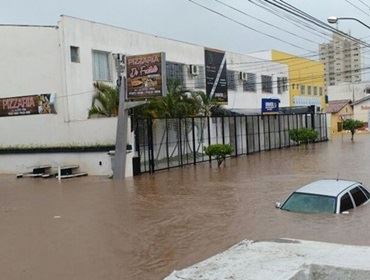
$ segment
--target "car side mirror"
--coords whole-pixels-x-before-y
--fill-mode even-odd
[[[276,202],[275,205],[276,208],[280,209],[281,205],[281,203],[280,202]]]

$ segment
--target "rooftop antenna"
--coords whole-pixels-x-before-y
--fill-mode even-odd
[[[337,173],[337,176],[336,181],[340,180],[339,179],[339,173]]]

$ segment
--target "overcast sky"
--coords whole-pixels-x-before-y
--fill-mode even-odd
[[[267,37],[195,5],[187,0],[106,0],[102,1],[62,0],[0,0],[0,23],[56,25],[59,15],[63,14],[110,24],[144,32],[221,49],[245,53],[273,48],[297,54],[303,54],[310,50],[317,51],[318,47],[316,43],[325,41],[325,39],[302,30],[246,0],[222,0],[223,2],[233,6],[248,14],[283,28],[304,38],[300,38],[264,24],[230,9],[213,0],[194,0],[248,26],[299,46],[298,48],[275,39]],[[355,17],[370,25],[370,9],[361,2],[366,2],[370,7],[370,0],[285,0],[289,3],[325,21],[329,15]],[[353,36],[362,38],[368,36],[367,40],[370,41],[370,30],[356,22],[342,21],[339,25],[340,29],[347,31],[351,29]],[[351,5],[359,7],[361,11]],[[304,39],[315,41],[310,42]]]

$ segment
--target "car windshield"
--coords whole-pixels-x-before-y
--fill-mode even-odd
[[[280,209],[290,211],[296,212],[313,213],[335,213],[335,204],[336,198],[334,197],[318,195],[313,194],[301,193],[293,193],[284,204]]]

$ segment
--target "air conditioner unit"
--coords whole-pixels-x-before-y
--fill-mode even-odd
[[[239,79],[242,80],[247,80],[247,73],[243,72],[239,72]]]
[[[190,65],[190,74],[194,76],[198,76],[199,74],[199,67],[196,65]]]

